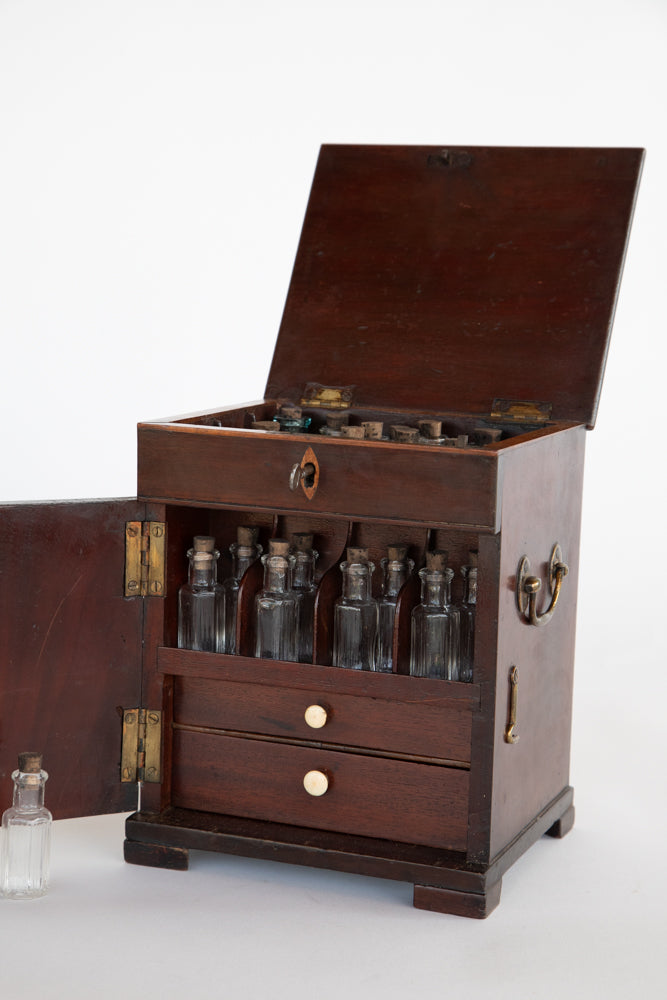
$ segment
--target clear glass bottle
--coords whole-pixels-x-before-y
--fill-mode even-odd
[[[419,573],[422,584],[421,604],[413,609],[411,623],[411,646],[410,673],[415,676],[449,680],[459,680],[459,613],[451,606],[450,593],[453,571],[447,567],[447,553],[440,550],[427,553],[427,565]]]
[[[343,576],[342,596],[336,601],[334,613],[333,665],[341,667],[360,670],[374,670],[378,617],[378,605],[371,592],[372,573],[375,567],[368,559],[368,549],[349,547],[347,551],[347,560],[340,565]]]
[[[295,559],[292,585],[297,601],[297,661],[305,663],[313,663],[313,634],[315,599],[317,590],[314,580],[315,564],[319,554],[313,548],[313,534],[306,532],[293,533],[291,552]]]
[[[0,893],[8,899],[25,899],[43,896],[48,889],[52,815],[44,805],[44,791],[48,773],[41,768],[42,758],[40,753],[24,752],[19,755],[17,770],[12,773],[14,783],[13,806],[6,810],[2,818],[2,845],[0,867]]]
[[[250,526],[237,526],[237,542],[232,544],[229,549],[232,561],[232,575],[223,582],[224,600],[224,651],[229,654],[235,654],[237,650],[236,645],[236,630],[239,584],[246,571],[262,554],[262,546],[257,543],[258,528]]]
[[[457,608],[460,615],[460,657],[459,680],[465,682],[472,682],[473,678],[475,624],[477,597],[477,551],[469,551],[469,565],[461,567],[461,573],[464,579],[464,590],[463,601]]]
[[[178,648],[211,652],[222,652],[224,648],[224,627],[223,588],[217,581],[217,561],[220,555],[211,536],[196,536],[192,547],[187,553],[189,564],[188,582],[180,588],[178,596]]]
[[[268,553],[261,558],[264,568],[264,586],[255,598],[255,655],[262,658],[293,661],[297,660],[296,631],[297,620],[296,615],[297,599],[292,587],[292,578],[295,561],[294,556],[289,553],[289,542],[284,539],[270,539]]]
[[[375,671],[393,673],[393,638],[395,617],[398,594],[414,568],[414,561],[407,559],[407,546],[400,544],[392,544],[387,547],[387,557],[381,560],[383,575],[382,592],[378,602],[378,626]]]

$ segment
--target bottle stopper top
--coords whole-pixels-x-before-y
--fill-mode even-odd
[[[369,552],[368,548],[360,547],[348,547],[346,550],[347,561],[350,563],[367,563],[369,560]]]
[[[252,526],[237,526],[237,544],[245,546],[252,546],[256,545],[259,532],[259,528]]]
[[[407,556],[407,545],[400,543],[393,543],[388,545],[387,550],[388,559],[391,561],[404,561]]]
[[[378,440],[382,438],[384,426],[382,422],[376,421],[366,421],[361,424],[363,429],[365,439]]]
[[[269,541],[269,556],[288,556],[290,547],[289,542],[285,539],[279,538],[271,538]]]
[[[418,428],[413,427],[406,425],[392,425],[390,428],[390,435],[392,439],[398,442],[409,443],[417,442],[419,432]]]
[[[292,534],[292,545],[297,551],[306,552],[312,550],[314,537],[312,533],[306,532],[298,532]]]
[[[443,571],[447,568],[448,554],[447,550],[435,550],[426,553],[426,563],[429,570]]]
[[[199,569],[210,566],[213,561],[213,555],[211,552],[199,551],[195,551],[193,557],[194,566]]]
[[[469,566],[473,567],[477,567],[478,563],[478,550],[469,550],[468,558]]]
[[[302,416],[302,410],[300,407],[290,404],[283,404],[279,406],[278,411],[279,415],[289,419],[300,419]]]
[[[349,422],[349,414],[344,412],[331,412],[326,414],[325,418],[327,428],[334,430],[339,430]]]
[[[193,545],[195,552],[205,552],[212,553],[215,549],[215,538],[212,536],[207,536],[199,535],[194,537],[193,541]]]
[[[362,426],[354,425],[343,425],[340,429],[341,436],[346,438],[355,439],[364,439],[364,429]]]
[[[23,773],[38,773],[41,771],[42,763],[42,754],[35,752],[23,752],[18,754],[18,764],[19,770]]]
[[[277,427],[276,422],[272,420],[267,421],[253,421],[251,427],[252,430],[276,431]]]
[[[442,421],[434,420],[424,420],[419,422],[419,429],[425,438],[434,439],[441,437],[442,433]]]

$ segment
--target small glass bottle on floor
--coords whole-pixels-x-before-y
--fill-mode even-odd
[[[297,621],[297,599],[292,587],[292,579],[295,562],[294,556],[289,553],[289,542],[284,539],[270,539],[268,553],[261,558],[264,568],[264,587],[255,598],[255,655],[260,658],[293,661],[297,659],[296,631]]]
[[[378,602],[372,597],[371,584],[374,565],[368,560],[368,549],[348,547],[347,558],[340,566],[343,576],[342,596],[336,601],[334,613],[333,665],[358,670],[374,670],[378,619]]]
[[[49,774],[42,769],[42,758],[40,753],[24,752],[18,756],[18,769],[11,774],[14,785],[13,804],[2,816],[2,842],[0,854],[0,894],[9,899],[27,899],[43,896],[48,888],[52,815],[44,805],[45,784]]]
[[[461,568],[461,573],[464,579],[464,591],[462,603],[456,607],[460,615],[460,657],[459,680],[463,682],[472,682],[473,678],[475,626],[477,597],[477,551],[469,551],[469,564]]]
[[[293,578],[293,589],[297,599],[297,661],[307,663],[313,663],[313,643],[315,598],[317,590],[314,579],[315,565],[319,554],[313,548],[313,533],[299,532],[292,535],[291,553],[295,559]]]
[[[236,636],[238,597],[240,582],[247,569],[262,555],[262,546],[258,544],[258,528],[250,526],[237,526],[237,541],[230,546],[229,550],[232,561],[232,574],[223,582],[224,600],[224,653],[233,654],[237,653]]]
[[[426,553],[427,566],[419,571],[422,587],[421,603],[413,609],[411,623],[411,646],[410,673],[414,676],[448,680],[459,680],[459,613],[451,607],[450,592],[453,571],[447,567],[447,553],[441,550]]]

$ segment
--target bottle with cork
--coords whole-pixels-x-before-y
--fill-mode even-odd
[[[460,652],[459,680],[463,682],[472,682],[473,678],[475,624],[477,600],[477,568],[478,552],[474,550],[469,550],[468,565],[461,567],[461,574],[464,580],[464,590],[462,602],[456,608],[460,616],[459,626],[460,634]]]
[[[52,815],[44,805],[44,791],[48,773],[42,769],[42,754],[34,752],[22,752],[18,758],[18,769],[11,774],[14,784],[13,805],[4,812],[2,819],[2,843],[0,853],[0,894],[9,899],[27,899],[43,896],[48,888]]]
[[[377,646],[375,662],[375,671],[389,673],[393,672],[393,638],[395,618],[398,595],[414,568],[414,562],[407,558],[407,546],[400,543],[394,543],[387,546],[387,557],[381,560],[383,575],[382,592],[378,602],[378,623]]]
[[[223,582],[224,602],[224,653],[233,654],[237,653],[236,636],[238,597],[240,582],[247,569],[262,555],[262,547],[258,542],[258,527],[246,526],[237,526],[237,541],[230,546],[229,550],[232,562],[232,574]]]
[[[274,538],[269,541],[268,553],[261,558],[264,569],[264,587],[257,595],[255,601],[255,655],[260,658],[293,661],[297,660],[297,599],[291,584],[296,558],[291,554],[289,541],[281,538]]]
[[[347,558],[340,566],[343,576],[342,595],[335,603],[334,616],[333,665],[358,670],[373,670],[375,666],[375,655],[378,621],[378,605],[372,594],[371,586],[374,564],[369,561],[368,548],[348,547],[346,553]]]
[[[426,553],[426,566],[420,570],[421,588],[421,603],[413,609],[411,621],[411,640],[410,673],[414,676],[448,680],[459,680],[459,613],[452,607],[450,592],[453,572],[447,565],[448,553],[442,549]]]
[[[224,649],[224,625],[223,588],[217,581],[217,561],[220,553],[215,547],[215,539],[210,536],[195,536],[192,547],[187,553],[189,563],[188,582],[180,588],[178,596],[178,648],[221,653]]]
[[[292,533],[290,551],[295,560],[293,575],[293,588],[297,601],[297,622],[296,657],[299,662],[313,663],[313,630],[315,599],[317,590],[314,579],[315,565],[319,554],[313,547],[313,534],[308,532]]]

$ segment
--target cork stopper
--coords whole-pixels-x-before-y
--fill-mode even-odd
[[[435,550],[426,553],[426,565],[429,570],[443,571],[447,568],[448,554],[447,550]]]
[[[290,545],[288,540],[281,538],[273,538],[269,540],[269,556],[288,556]]]
[[[251,547],[257,544],[259,529],[253,526],[237,526],[237,545]]]
[[[295,550],[299,552],[309,552],[312,550],[314,537],[312,533],[306,532],[298,532],[292,534],[292,544]]]
[[[458,448],[464,448],[468,446],[468,434],[459,434],[456,439],[456,444],[454,445]]]
[[[392,425],[390,428],[390,437],[395,441],[403,443],[414,443],[418,440],[419,432],[418,428],[405,425]]]
[[[21,752],[18,756],[18,767],[20,772],[25,773],[38,773],[41,771],[42,763],[42,754],[35,752]]]
[[[269,421],[253,421],[251,427],[252,429],[256,430],[273,431],[280,430],[280,426],[275,421],[271,420]]]
[[[199,535],[194,537],[193,542],[193,547],[196,552],[204,552],[213,553],[215,549],[215,538],[212,536],[207,536]]]
[[[213,553],[202,551],[195,551],[193,557],[193,561],[195,569],[204,569],[211,566],[213,559]]]
[[[400,543],[393,543],[388,545],[387,550],[387,556],[390,561],[404,561],[407,557],[407,545]]]
[[[366,421],[361,424],[365,439],[376,440],[382,439],[383,434],[383,423],[378,421]]]
[[[477,567],[478,563],[478,550],[469,550],[468,557],[468,565],[471,567]]]
[[[348,563],[367,563],[369,560],[369,552],[368,548],[360,547],[347,547],[346,552],[346,556]]]
[[[346,425],[341,428],[341,436],[350,439],[364,439],[364,429],[362,426],[354,425]]]
[[[325,415],[326,426],[330,429],[335,431],[339,431],[348,424],[349,418],[349,414],[344,412],[330,412]]]
[[[283,417],[296,420],[301,419],[302,415],[302,408],[291,404],[284,404],[279,406],[278,410],[278,414]]]
[[[436,439],[442,437],[442,421],[434,420],[424,420],[419,422],[419,429],[423,437],[430,439]]]

